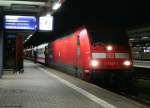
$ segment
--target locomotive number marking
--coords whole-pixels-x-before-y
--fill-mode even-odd
[[[119,65],[119,63],[117,62],[106,62],[105,65]]]

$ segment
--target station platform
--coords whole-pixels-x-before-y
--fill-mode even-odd
[[[146,61],[134,60],[133,63],[134,63],[134,67],[146,68],[150,68],[150,61]]]
[[[147,106],[142,104],[109,91],[92,84],[79,79],[72,76],[53,69],[45,67],[45,66],[39,64],[35,64],[29,61],[25,61],[24,64],[24,73],[22,74],[16,74],[8,73],[4,75],[0,81],[0,108],[150,108]]]

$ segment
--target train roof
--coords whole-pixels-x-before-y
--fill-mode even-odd
[[[49,45],[48,44],[48,43],[45,43],[41,44],[33,48],[36,49],[44,48]]]

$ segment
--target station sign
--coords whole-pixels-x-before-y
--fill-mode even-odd
[[[35,16],[17,16],[9,15],[5,15],[4,18],[4,28],[7,29],[15,29],[20,30],[18,29],[23,30],[36,30],[37,28],[37,21]]]
[[[44,31],[52,31],[53,29],[53,16],[42,16],[40,17],[39,18],[39,30]]]

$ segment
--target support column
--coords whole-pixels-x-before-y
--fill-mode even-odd
[[[0,30],[0,79],[2,77],[3,71],[3,32],[4,31]]]

